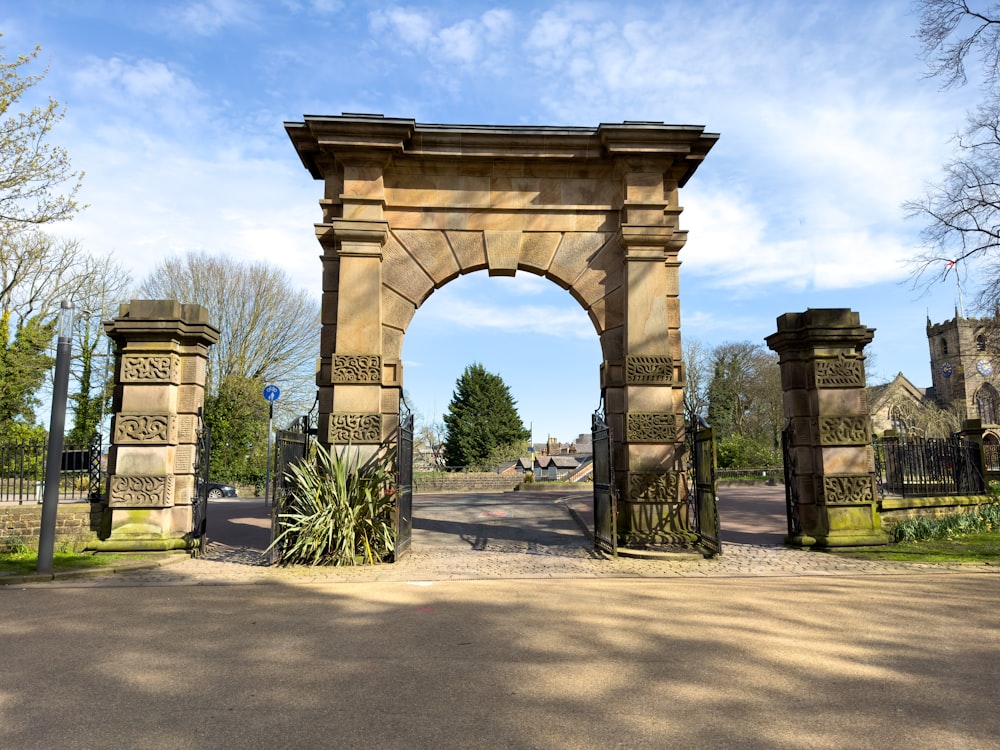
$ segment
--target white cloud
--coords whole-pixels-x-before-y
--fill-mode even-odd
[[[433,22],[430,15],[419,11],[398,7],[392,7],[387,9],[375,11],[370,15],[370,22],[372,30],[381,34],[389,34],[395,37],[397,41],[421,51],[425,49],[433,37]]]
[[[101,59],[90,57],[71,78],[74,91],[72,97],[75,103],[84,100],[101,102],[100,111],[73,106],[70,111],[73,116],[90,112],[99,115],[102,122],[107,123],[111,116],[124,117],[131,122],[143,121],[153,123],[161,130],[166,123],[188,127],[193,121],[205,117],[206,99],[192,80],[177,70],[162,62],[145,59],[130,62],[118,57]]]
[[[501,57],[510,53],[507,46],[516,24],[514,15],[510,11],[495,9],[487,11],[477,18],[465,18],[449,25],[442,25],[434,14],[407,8],[393,7],[386,10],[375,11],[370,16],[370,24],[372,31],[378,34],[392,34],[412,53],[420,54],[439,65],[459,63],[466,65],[495,66]]]
[[[257,16],[257,9],[253,4],[242,0],[200,0],[178,8],[170,15],[171,19],[200,36],[212,36],[229,27],[245,25]]]

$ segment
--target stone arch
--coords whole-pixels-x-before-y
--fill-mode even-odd
[[[569,292],[588,315],[601,342],[602,352],[607,360],[612,337],[605,334],[619,326],[614,316],[609,327],[608,310],[621,311],[621,269],[615,262],[614,236],[606,233],[534,232],[507,233],[502,238],[484,232],[427,231],[390,233],[386,246],[381,294],[384,309],[382,343],[385,357],[400,359],[402,340],[416,311],[433,292],[461,275],[484,270],[492,276],[513,276],[518,270],[546,278]],[[431,257],[448,266],[448,272],[437,276],[425,268],[420,259]],[[580,256],[587,259],[584,270],[579,272]],[[491,241],[501,246],[490,251]],[[427,245],[433,245],[431,252],[426,252]]]
[[[616,484],[620,500],[619,536],[674,540],[688,491],[681,472],[684,421],[678,268],[687,233],[679,228],[679,192],[719,137],[701,127],[639,122],[584,128],[431,125],[373,115],[308,117],[285,127],[307,170],[325,185],[317,236],[323,249],[322,337],[318,372],[320,441],[325,444],[348,442],[372,452],[397,429],[402,381],[402,343],[413,314],[434,291],[459,275],[485,269],[490,275],[539,274],[568,290],[589,315],[602,346],[601,391],[611,432]]]

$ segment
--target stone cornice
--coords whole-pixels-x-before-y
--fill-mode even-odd
[[[718,139],[718,134],[706,133],[703,126],[672,125],[656,122],[628,122],[587,127],[560,127],[422,124],[409,119],[367,115],[346,114],[338,116],[306,116],[302,122],[285,122],[285,128],[304,165],[316,179],[323,179],[335,160],[374,158],[378,152],[397,158],[401,156],[429,159],[474,158],[535,159],[562,161],[573,160],[603,160],[623,158],[659,161],[676,176],[681,186],[690,177]]]

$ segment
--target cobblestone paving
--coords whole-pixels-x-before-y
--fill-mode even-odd
[[[962,572],[1000,573],[1000,565],[964,564],[948,565],[880,562],[855,559],[836,554],[806,551],[779,546],[727,543],[721,556],[711,559],[666,559],[608,558],[597,553],[563,503],[546,500],[535,503],[513,502],[500,495],[476,497],[459,508],[447,499],[424,499],[416,517],[412,550],[397,563],[370,567],[327,568],[270,566],[259,549],[210,542],[202,558],[179,557],[153,568],[119,572],[113,575],[30,585],[102,586],[197,585],[403,581],[414,582],[452,580],[591,578],[684,578],[824,576],[892,576],[951,571]]]

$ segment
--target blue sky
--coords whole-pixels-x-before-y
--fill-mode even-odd
[[[690,231],[681,269],[683,335],[711,346],[728,341],[763,341],[781,313],[815,307],[852,307],[875,332],[876,371],[889,378],[900,370],[919,386],[930,385],[924,322],[951,319],[957,302],[954,283],[913,292],[904,261],[919,251],[920,220],[907,219],[901,205],[938,177],[976,91],[943,91],[926,74],[913,33],[918,23],[909,0],[784,2],[432,2],[394,5],[342,0],[37,0],[2,0],[0,25],[8,59],[39,44],[49,73],[36,92],[65,104],[67,115],[52,136],[86,174],[82,197],[89,208],[57,231],[96,253],[115,253],[140,277],[160,256],[196,250],[271,261],[318,296],[320,267],[314,232],[322,189],[302,167],[281,125],[309,114],[376,113],[436,123],[592,126],[631,119],[702,125],[722,138],[682,192],[682,227]],[[479,273],[461,277],[434,293],[417,313],[404,343],[405,387],[416,410],[426,419],[440,419],[464,366],[476,360],[505,379],[536,439],[572,439],[587,430],[599,397],[600,349],[590,321],[568,293],[530,273],[501,279]]]

